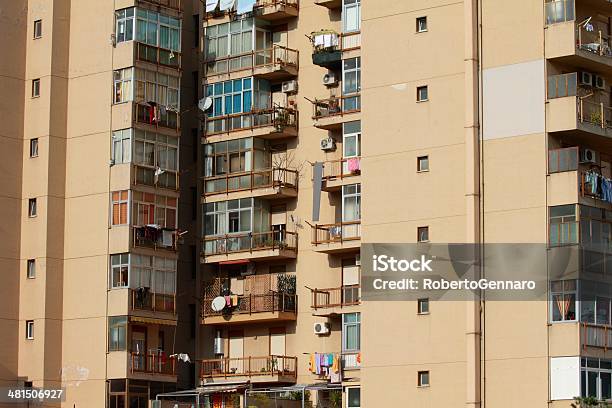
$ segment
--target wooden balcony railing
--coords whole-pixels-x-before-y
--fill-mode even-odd
[[[596,102],[584,97],[577,97],[577,106],[578,120],[582,123],[589,123],[595,126],[600,127],[603,129],[612,128],[612,107],[606,106],[601,102]]]
[[[271,126],[275,127],[274,131],[280,132],[286,127],[297,128],[298,118],[298,114],[297,110],[280,107],[273,107],[273,108],[257,110],[243,113],[207,118],[206,127],[208,136],[219,134],[245,130],[251,130]]]
[[[352,158],[347,158],[335,160],[331,160],[323,162],[323,180],[327,180],[342,179],[359,175],[360,173],[360,157],[354,157]]]
[[[135,59],[137,60],[179,69],[181,68],[181,61],[182,57],[180,52],[162,48],[146,44],[137,41],[134,46]]]
[[[182,0],[138,0],[139,2],[152,4],[156,6],[159,6],[164,7],[178,11],[182,11]]]
[[[299,177],[299,173],[295,170],[280,168],[256,170],[247,172],[233,173],[220,176],[208,177],[204,179],[204,190],[206,196],[210,195],[234,192],[258,189],[263,188],[292,188],[297,190],[297,185]]]
[[[202,309],[202,313],[204,317],[208,317],[224,315],[243,314],[254,314],[266,312],[290,312],[295,313],[297,310],[297,295],[293,294],[280,293],[275,291],[271,291],[267,294],[254,294],[230,296],[228,298],[235,297],[235,303],[219,312],[212,310],[212,299],[204,298]]]
[[[339,97],[331,97],[327,99],[315,99],[313,102],[313,119],[318,119],[327,117],[340,116],[351,113],[359,112],[361,109],[361,103],[360,94],[356,94],[352,95],[343,95]]]
[[[134,122],[158,127],[162,127],[175,130],[180,132],[180,115],[174,111],[153,106],[143,102],[134,102]]]
[[[612,347],[612,327],[607,325],[600,325],[589,323],[581,323],[581,344],[585,350],[588,347],[602,348],[605,352]]]
[[[227,56],[210,58],[204,62],[204,75],[207,76],[226,74],[247,70],[253,71],[258,68],[262,68],[267,67],[276,70],[284,69],[287,67],[298,68],[299,64],[299,51],[282,46],[274,45],[273,47],[260,50],[256,50],[242,54]]]
[[[177,250],[177,231],[172,229],[164,228],[157,228],[154,226],[145,225],[147,226],[133,226],[133,245],[136,247],[144,247],[156,249],[162,249]]]
[[[361,221],[352,221],[350,222],[343,222],[331,224],[315,224],[313,227],[313,239],[312,243],[315,245],[326,243],[341,243],[345,241],[361,240]]]
[[[156,176],[156,172],[159,172],[158,168],[151,166],[139,164],[134,164],[134,185],[144,185],[173,190],[178,191],[179,189],[179,175],[178,171],[168,170],[164,169],[161,173]]]
[[[130,357],[130,368],[132,373],[160,374],[163,375],[176,375],[176,360],[173,358],[167,357],[163,354],[153,353],[143,353],[131,352]]]
[[[270,231],[268,232],[252,233],[230,234],[222,236],[209,237],[205,237],[203,246],[204,254],[208,256],[245,252],[250,253],[255,251],[283,249],[288,250],[297,250],[297,233],[286,231]]]
[[[200,370],[200,378],[223,378],[243,376],[247,377],[279,375],[283,376],[296,377],[297,371],[297,358],[293,357],[270,355],[272,356],[259,357],[227,358],[202,360]]]
[[[322,308],[340,307],[358,305],[360,302],[360,285],[345,285],[340,287],[320,289],[316,288],[311,291],[312,295],[312,303],[311,307],[315,309]]]
[[[145,310],[155,312],[171,313],[176,314],[176,294],[164,294],[151,292],[143,288],[144,289],[131,289],[131,302],[133,310]]]

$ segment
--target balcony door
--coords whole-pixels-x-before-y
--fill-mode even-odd
[[[343,174],[347,175],[356,171],[359,166],[353,161],[358,159],[360,157],[361,139],[361,125],[360,121],[355,121],[353,122],[348,122],[343,124],[343,159],[347,159],[342,162],[343,168]]]
[[[229,355],[228,372],[231,374],[239,374],[244,373],[244,336],[242,331],[229,331]]]
[[[342,187],[342,220],[343,224],[341,229],[343,239],[358,238],[360,235],[360,225],[357,221],[361,219],[360,207],[361,197],[361,188],[360,184],[354,184],[350,185],[346,185]]]
[[[132,352],[136,354],[133,360],[133,369],[137,371],[141,371],[145,370],[146,364],[146,358],[147,336],[146,327],[140,326],[134,326],[132,329],[132,337],[131,348]]]
[[[351,258],[342,260],[342,304],[353,304],[359,302],[359,288],[358,286],[360,282],[360,266],[356,262],[356,258]]]
[[[263,29],[257,28],[255,35],[255,54],[256,52],[255,64],[256,66],[268,64],[272,63],[272,33]]]

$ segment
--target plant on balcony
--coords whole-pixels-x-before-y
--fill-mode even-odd
[[[590,396],[588,397],[575,397],[574,401],[576,402],[572,404],[572,408],[606,408],[610,406],[607,402],[599,401],[596,397]]]
[[[338,390],[334,390],[330,391],[329,396],[330,408],[341,408],[342,404],[342,392]]]
[[[602,116],[601,118],[601,113],[597,111],[594,111],[590,113],[590,121],[591,123],[600,124],[601,122]]]

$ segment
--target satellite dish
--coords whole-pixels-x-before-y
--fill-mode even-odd
[[[199,100],[198,105],[198,107],[201,111],[205,112],[209,109],[210,109],[213,103],[213,102],[212,98],[208,97],[207,97]]]
[[[212,310],[216,312],[219,312],[223,310],[226,304],[226,301],[224,297],[220,296],[219,296],[215,298],[214,298],[211,304]]]

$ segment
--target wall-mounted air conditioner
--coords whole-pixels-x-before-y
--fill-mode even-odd
[[[320,148],[325,151],[332,150],[335,148],[335,142],[333,138],[329,137],[325,138],[320,140]]]
[[[326,322],[316,322],[318,323],[314,323],[314,333],[318,335],[322,335],[329,334],[330,330],[330,324]]]

